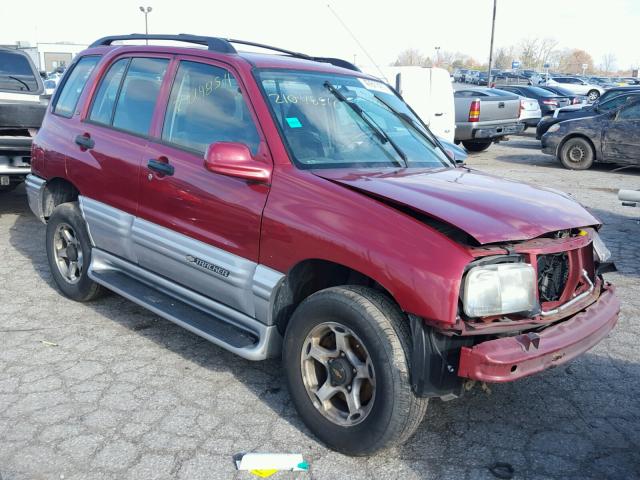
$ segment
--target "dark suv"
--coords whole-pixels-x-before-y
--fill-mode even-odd
[[[33,174],[28,181],[29,206],[46,224],[46,249],[53,278],[64,295],[81,302],[96,299],[108,288],[228,350],[252,361],[281,356],[292,400],[309,428],[333,449],[359,456],[407,440],[422,420],[429,397],[454,398],[462,393],[464,381],[509,382],[569,361],[599,342],[615,325],[620,307],[612,286],[601,278],[610,254],[598,236],[599,221],[566,195],[500,179],[455,164],[417,116],[389,86],[342,60],[313,57],[267,46],[279,54],[239,53],[234,46],[251,42],[184,35],[138,35],[102,38],[74,59],[54,97],[33,147]],[[117,40],[143,39],[190,42],[204,48],[112,44]]]

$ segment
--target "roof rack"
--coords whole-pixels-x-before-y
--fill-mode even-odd
[[[360,69],[355,65],[345,60],[331,57],[315,57],[306,54],[285,49],[251,41],[227,38],[225,40],[232,44],[252,46],[282,53],[294,57],[318,62],[327,63],[340,67],[356,71],[360,71]]]
[[[237,53],[234,47],[226,40],[221,38],[186,34],[134,34],[107,36],[99,39],[92,43],[90,47],[106,46],[111,45],[114,41],[131,40],[166,40],[190,43],[206,46],[209,50],[224,53],[233,54]]]
[[[205,46],[211,51],[215,51],[221,53],[234,54],[238,53],[232,44],[252,46],[285,54],[286,55],[307,60],[325,63],[359,72],[361,70],[357,66],[345,60],[331,57],[315,57],[302,53],[268,45],[250,41],[236,39],[202,36],[187,34],[130,34],[126,35],[121,35],[107,36],[99,39],[92,43],[89,47],[108,46],[116,41],[131,40],[166,40],[197,44]]]

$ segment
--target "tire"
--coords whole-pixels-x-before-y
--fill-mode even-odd
[[[558,156],[561,163],[565,168],[573,170],[585,170],[590,168],[593,164],[595,156],[595,153],[591,144],[586,139],[579,137],[575,137],[567,140],[562,146]]]
[[[587,94],[589,101],[593,103],[596,100],[600,97],[600,93],[599,91],[594,89],[595,90],[590,90]]]
[[[76,301],[85,302],[99,298],[106,290],[89,278],[88,273],[92,252],[88,232],[77,202],[69,202],[57,206],[48,220],[46,231],[46,250],[51,273],[58,289],[67,297]],[[71,268],[75,258],[76,268]]]
[[[488,140],[482,141],[462,141],[463,146],[470,152],[481,152],[487,150],[492,143],[492,141]]]
[[[428,399],[415,397],[410,384],[408,360],[411,346],[408,321],[388,297],[374,290],[358,286],[329,287],[306,298],[294,312],[286,331],[283,348],[283,363],[292,400],[304,422],[319,439],[332,449],[347,455],[358,456],[369,455],[379,450],[403,443],[416,431],[426,411]],[[316,360],[309,345],[325,346],[321,351],[332,355],[328,362],[333,372],[347,361],[347,366],[336,379],[352,378],[353,382],[339,386],[343,393],[334,394],[322,403],[312,391],[327,387],[334,390],[328,368]],[[362,414],[353,415],[346,401],[347,389],[355,394],[349,385],[355,386],[362,370],[371,380],[360,380],[362,386],[358,389]],[[321,332],[326,328],[328,333],[321,341],[330,341],[333,334],[333,349],[326,344],[314,343],[314,332]],[[348,347],[344,356],[338,356],[338,334],[341,328]],[[354,352],[358,352],[356,362],[350,363]],[[324,382],[315,377],[318,372],[324,376]]]

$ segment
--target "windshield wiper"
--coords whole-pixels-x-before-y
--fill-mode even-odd
[[[404,112],[399,111],[394,108],[388,103],[377,95],[373,94],[374,98],[375,98],[381,103],[392,113],[398,118],[403,121],[410,126],[434,146],[439,147],[444,153],[445,149],[440,142],[429,130],[421,128],[421,125],[416,122],[411,116]]]
[[[16,81],[24,85],[27,90],[27,91],[31,91],[27,83],[20,79],[16,77],[11,75],[7,75],[7,77]]]
[[[398,154],[402,160],[403,165],[406,169],[408,167],[406,154],[404,152],[388,134],[374,121],[368,115],[360,106],[349,100],[329,82],[325,81],[323,85],[340,101],[343,102],[353,110],[367,125],[372,130],[375,135],[383,144],[388,142]]]
[[[410,116],[406,113],[397,110],[384,100],[377,95],[373,94],[374,97],[381,103],[392,113],[397,117],[409,125],[422,136],[435,146],[438,145],[437,139],[427,133],[427,131],[423,130],[419,124]]]

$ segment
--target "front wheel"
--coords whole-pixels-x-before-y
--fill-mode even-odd
[[[565,168],[575,170],[585,170],[590,168],[593,164],[595,155],[592,145],[584,138],[575,137],[568,140],[561,147],[559,154],[559,159],[561,163]]]
[[[91,245],[86,226],[77,202],[68,202],[56,207],[48,221],[46,232],[46,248],[48,260],[53,278],[57,286],[64,295],[74,300],[85,302],[97,298],[104,292],[104,288],[89,278],[88,271],[91,259]]]
[[[284,340],[283,361],[291,397],[304,422],[317,437],[331,448],[347,455],[368,455],[380,450],[406,441],[418,427],[425,413],[428,399],[416,397],[411,390],[408,362],[410,355],[410,334],[407,320],[396,306],[384,295],[372,289],[356,286],[327,288],[305,299],[296,310],[288,326]]]
[[[473,141],[463,141],[462,143],[465,148],[471,152],[479,152],[484,151],[489,148],[492,142],[491,140],[477,140]]]

